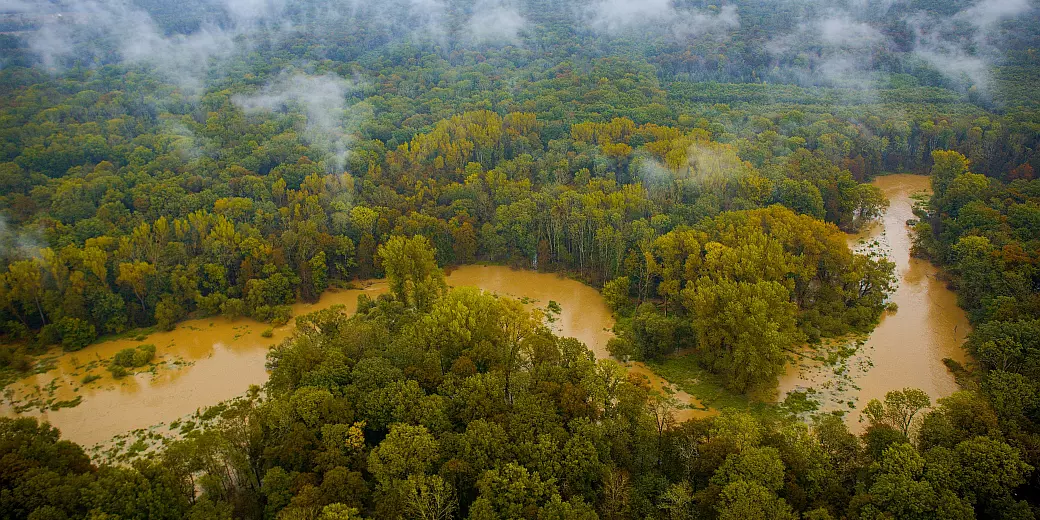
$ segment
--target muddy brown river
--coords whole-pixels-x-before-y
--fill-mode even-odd
[[[193,413],[200,409],[243,394],[252,385],[263,384],[269,378],[264,365],[268,348],[290,336],[292,325],[273,330],[273,337],[265,338],[260,334],[270,326],[244,318],[231,322],[221,317],[184,321],[171,331],[153,333],[143,340],[121,339],[92,345],[78,352],[61,354],[54,369],[9,385],[0,414],[15,415],[14,404],[25,404],[35,399],[64,401],[82,397],[78,406],[40,412],[38,408],[24,413],[45,419],[62,430],[63,437],[88,446],[104,442],[116,435],[174,420]],[[550,274],[511,269],[506,267],[473,265],[455,269],[446,277],[450,286],[472,286],[515,298],[526,298],[532,306],[543,308],[553,299],[563,309],[551,327],[557,334],[576,338],[590,347],[599,359],[609,357],[606,347],[614,321],[601,295],[594,289],[577,281]],[[117,380],[110,378],[104,365],[120,349],[153,343],[157,348],[158,369]],[[363,289],[328,291],[317,304],[293,306],[296,316],[338,304],[346,305],[346,312],[355,312],[358,294],[375,296],[388,291],[384,280],[366,283]],[[658,390],[668,384],[638,363],[629,363],[629,370],[648,378]],[[670,390],[681,403],[699,404],[693,397],[681,392]],[[675,412],[678,420],[694,416],[699,411],[685,409]],[[102,378],[87,385],[80,383],[87,374],[98,374]]]
[[[54,369],[8,386],[0,413],[15,416],[15,405],[82,398],[78,406],[40,412],[38,406],[24,414],[42,417],[61,429],[64,437],[88,446],[102,443],[116,435],[185,417],[197,410],[243,394],[251,386],[266,382],[265,358],[269,347],[291,335],[291,325],[273,330],[273,337],[261,337],[268,325],[245,319],[232,322],[219,317],[182,322],[173,331],[153,333],[143,340],[120,339],[89,346],[80,352],[57,355]],[[910,238],[906,221],[912,218],[913,195],[929,189],[928,176],[892,175],[875,180],[892,204],[880,222],[862,234],[849,237],[850,247],[863,248],[875,243],[895,264],[899,286],[892,297],[899,311],[886,314],[858,352],[839,367],[805,359],[790,364],[779,382],[779,397],[793,390],[813,389],[825,410],[847,410],[850,426],[859,430],[857,409],[890,390],[913,386],[924,390],[935,399],[957,391],[956,382],[941,361],[947,357],[964,362],[962,344],[970,329],[964,312],[956,305],[956,296],[937,278],[937,269],[925,260],[909,258]],[[550,326],[557,334],[578,338],[600,358],[609,358],[606,346],[614,320],[601,295],[588,285],[555,275],[495,266],[466,266],[453,270],[446,279],[451,286],[470,286],[530,301],[529,305],[543,308],[553,299],[563,310]],[[143,344],[155,344],[160,368],[115,381],[103,367],[118,350]],[[317,304],[293,306],[295,316],[342,303],[352,313],[359,294],[374,296],[387,291],[385,282],[373,280],[360,289],[328,291]],[[700,407],[696,398],[675,389],[640,363],[628,363],[629,371],[646,377],[656,389],[667,387],[680,403]],[[704,414],[700,410],[684,409],[675,413],[678,420]],[[102,378],[86,385],[81,382],[90,373]]]
[[[881,221],[859,235],[849,235],[850,248],[869,248],[872,242],[894,262],[898,286],[891,298],[899,307],[895,313],[886,313],[857,354],[850,358],[844,369],[815,362],[791,363],[779,382],[779,394],[781,398],[792,390],[812,388],[818,392],[824,409],[849,411],[848,422],[854,431],[862,428],[858,411],[871,399],[884,397],[886,392],[907,387],[921,388],[935,400],[958,390],[955,380],[942,361],[946,357],[965,363],[963,343],[970,330],[965,312],[957,306],[957,297],[939,278],[937,268],[926,260],[910,257],[911,241],[907,220],[913,219],[914,195],[930,191],[929,177],[917,175],[890,175],[877,178],[872,184],[881,188],[891,204]]]

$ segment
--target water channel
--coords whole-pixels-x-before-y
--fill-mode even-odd
[[[53,370],[21,380],[5,389],[6,397],[0,411],[3,415],[15,415],[15,406],[43,398],[65,401],[81,397],[80,404],[73,407],[41,411],[38,406],[23,413],[43,418],[62,430],[63,437],[88,446],[104,442],[116,435],[170,421],[193,413],[200,409],[243,394],[252,385],[264,384],[268,377],[265,367],[266,354],[270,346],[280,342],[292,333],[292,324],[273,330],[271,338],[260,336],[269,325],[243,318],[235,321],[214,317],[181,322],[173,331],[152,333],[143,339],[120,339],[92,345],[78,352],[58,354]],[[563,310],[550,326],[558,335],[574,337],[586,344],[600,359],[609,357],[606,347],[614,320],[599,292],[583,283],[556,275],[496,266],[469,265],[452,270],[446,278],[450,286],[473,286],[505,296],[525,299],[530,306],[545,308],[550,301],[556,301]],[[153,343],[157,348],[157,370],[115,380],[108,375],[105,365],[120,349]],[[387,291],[386,282],[378,280],[365,283],[362,289],[327,291],[316,304],[294,305],[295,316],[341,304],[349,314],[355,311],[358,295],[365,294],[374,297]],[[651,385],[660,389],[668,384],[640,364],[628,363],[630,371],[648,379]],[[680,404],[699,404],[693,397],[669,388]],[[679,421],[697,414],[697,410],[681,409],[675,413]],[[90,373],[102,377],[97,381],[84,385],[81,380]]]
[[[120,339],[92,345],[81,351],[57,355],[53,369],[8,386],[0,414],[15,415],[15,406],[37,400],[64,401],[81,398],[79,406],[41,411],[38,405],[23,413],[43,418],[62,430],[64,437],[88,446],[104,442],[115,435],[177,419],[205,407],[241,395],[251,386],[267,381],[265,362],[267,350],[292,334],[292,324],[272,330],[270,338],[260,334],[270,326],[247,319],[232,321],[216,317],[185,321],[169,332],[156,332],[143,339]],[[956,296],[945,287],[932,263],[909,257],[911,242],[906,221],[913,218],[914,196],[929,189],[927,176],[891,175],[874,180],[892,203],[883,218],[864,233],[848,237],[851,248],[878,247],[895,263],[898,287],[891,299],[899,306],[895,313],[887,313],[860,349],[837,370],[833,365],[801,358],[790,364],[778,384],[780,398],[795,390],[813,389],[825,410],[845,410],[855,431],[859,414],[855,412],[873,398],[881,398],[889,390],[915,386],[924,390],[935,399],[955,392],[958,386],[942,362],[944,357],[964,362],[963,342],[970,329],[964,312],[956,305]],[[507,296],[525,299],[529,305],[542,308],[555,300],[563,310],[550,326],[557,334],[580,339],[601,359],[610,357],[606,349],[614,319],[598,291],[580,282],[551,274],[492,266],[470,265],[451,270],[446,281],[453,286],[473,286]],[[117,380],[110,378],[104,366],[118,350],[146,343],[157,346],[158,369]],[[387,292],[386,283],[378,280],[364,283],[362,288],[326,292],[317,303],[294,305],[294,316],[340,304],[353,313],[359,294],[377,295]],[[675,389],[640,363],[627,363],[630,372],[646,378],[657,389],[667,388],[680,404],[691,408],[676,411],[678,421],[704,414],[696,398]],[[87,385],[81,382],[90,373],[102,377]]]
[[[791,363],[779,382],[778,394],[782,398],[793,390],[815,389],[824,409],[848,411],[849,424],[855,432],[862,428],[858,411],[872,398],[882,399],[888,391],[911,387],[922,389],[935,399],[949,395],[958,389],[955,379],[941,360],[948,358],[964,363],[965,355],[962,345],[971,330],[965,312],[957,306],[957,296],[946,287],[937,268],[928,261],[910,256],[912,242],[907,221],[916,218],[912,212],[916,197],[931,191],[928,176],[899,174],[878,177],[872,183],[882,190],[891,203],[881,220],[859,234],[849,236],[849,244],[852,249],[879,248],[894,264],[898,286],[890,298],[897,306],[896,312],[887,312],[857,352],[840,370],[832,365],[800,359]]]

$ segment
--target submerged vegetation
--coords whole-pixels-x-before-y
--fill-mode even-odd
[[[57,432],[30,419],[0,419],[0,447],[12,493],[0,496],[4,511],[16,518],[43,510],[60,517],[234,518],[422,518],[431,510],[440,518],[636,518],[655,517],[782,518],[895,517],[954,518],[1030,516],[1029,506],[1012,494],[1033,469],[997,430],[997,417],[980,395],[965,391],[940,401],[934,409],[923,391],[898,390],[866,407],[870,425],[861,440],[835,415],[822,416],[810,427],[780,414],[760,417],[731,409],[716,417],[675,423],[675,401],[654,391],[610,360],[597,361],[579,341],[556,337],[520,302],[465,288],[446,290],[425,238],[381,249],[394,291],[375,300],[363,298],[353,318],[331,309],[299,317],[295,334],[270,352],[271,379],[264,389],[198,417],[208,425],[122,466],[93,466],[78,446],[59,440]],[[130,453],[147,453],[148,432],[124,448]],[[391,254],[394,249],[417,251],[425,261]],[[792,401],[791,414],[803,411]]]
[[[51,368],[50,347],[74,353],[114,334],[138,339],[193,317],[251,318],[270,323],[265,338],[292,319],[292,306],[359,279],[386,276],[391,295],[361,299],[354,317],[332,309],[298,317],[291,337],[270,350],[268,384],[175,426],[163,446],[152,429],[122,438],[114,465],[93,460],[53,428],[29,418],[0,418],[0,519],[320,519],[396,518],[553,519],[1033,518],[1040,501],[1040,272],[1040,179],[1036,7],[1019,0],[847,2],[776,0],[499,0],[99,1],[27,1],[3,7],[0,21],[0,384]],[[975,326],[967,345],[975,363],[948,362],[963,390],[935,402],[920,389],[897,389],[863,406],[864,432],[854,436],[838,414],[820,413],[814,392],[794,392],[778,407],[748,396],[772,385],[795,349],[867,334],[891,305],[892,265],[879,254],[850,252],[846,237],[882,214],[888,202],[869,179],[893,171],[932,174],[934,192],[915,222],[915,252],[941,265]],[[561,312],[553,300],[542,310],[470,288],[447,289],[441,268],[478,261],[565,273],[598,288],[619,319],[609,349],[619,359],[642,360],[720,413],[679,423],[675,399],[547,327]],[[90,385],[104,366],[118,379],[155,362],[155,346],[141,345],[89,363],[78,383]],[[13,412],[57,410],[80,400],[57,401],[54,380]],[[830,370],[843,371],[852,346],[817,352]]]
[[[148,344],[146,345],[141,345],[135,348],[128,348],[118,351],[113,357],[107,368],[114,378],[118,379],[130,375],[133,369],[142,367],[147,365],[152,361],[155,356],[156,349],[155,345]]]

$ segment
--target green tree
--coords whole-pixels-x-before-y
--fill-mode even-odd
[[[428,239],[423,236],[417,236],[410,238],[395,236],[379,247],[378,254],[389,282],[391,293],[406,306],[422,311],[428,310],[436,299],[442,295],[446,289],[443,273],[436,263],[433,249]]]
[[[785,351],[794,346],[802,337],[796,327],[796,307],[790,300],[788,290],[777,282],[735,282],[723,279],[716,282],[701,280],[695,287],[684,289],[684,304],[693,316],[693,325],[697,335],[697,347],[704,355],[713,369],[724,376],[727,386],[739,392],[746,391],[754,386],[772,381],[783,369],[786,359]]]
[[[439,456],[439,443],[428,431],[425,427],[402,424],[395,424],[390,426],[389,434],[371,453],[368,460],[368,468],[381,484],[385,485],[396,479],[406,479],[410,476],[427,474],[433,467]]]
[[[716,508],[719,520],[744,520],[748,519],[769,520],[793,520],[797,517],[783,498],[779,497],[760,484],[738,480],[729,484],[722,489],[720,501]]]
[[[630,288],[630,279],[626,276],[616,278],[604,284],[602,291],[603,296],[611,310],[622,315],[629,306],[630,298],[629,294]]]
[[[914,388],[906,388],[902,390],[897,390],[886,393],[884,403],[873,398],[864,409],[863,413],[874,426],[882,424],[890,426],[900,432],[905,436],[909,436],[916,419],[921,411],[931,406],[931,400],[925,392]]]
[[[57,326],[60,332],[63,349],[67,351],[75,351],[80,350],[94,341],[97,335],[93,325],[83,320],[66,316],[57,322]]]
[[[148,294],[148,285],[150,277],[154,276],[157,272],[153,264],[142,261],[124,262],[119,264],[118,275],[116,281],[120,284],[129,287],[138,299],[141,305],[142,311],[147,312],[145,299]]]
[[[480,494],[470,509],[470,518],[474,520],[509,519],[522,518],[532,515],[543,504],[557,494],[554,483],[543,479],[537,472],[532,473],[522,466],[511,462],[499,468],[486,471],[476,484]]]

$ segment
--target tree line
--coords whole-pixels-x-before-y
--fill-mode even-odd
[[[931,407],[927,396],[914,389],[895,391],[867,406],[868,426],[861,436],[852,435],[840,417],[826,414],[809,425],[788,416],[760,418],[733,409],[715,417],[676,422],[676,402],[610,360],[597,361],[584,344],[552,335],[539,314],[516,301],[467,288],[447,290],[428,239],[395,237],[379,249],[392,292],[375,300],[362,296],[352,318],[334,308],[299,317],[295,333],[269,353],[270,382],[218,410],[211,424],[168,443],[158,453],[123,465],[92,463],[79,446],[61,439],[56,429],[32,419],[0,419],[0,459],[3,465],[0,517],[42,519],[194,518],[347,519],[374,518],[482,519],[765,518],[1033,518],[1018,492],[1033,471],[999,428],[997,412],[976,391],[961,391]]]

